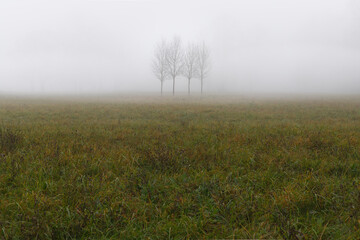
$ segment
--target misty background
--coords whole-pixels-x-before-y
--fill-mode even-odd
[[[212,68],[209,76],[204,82],[204,92],[291,93],[347,93],[356,94],[360,92],[360,0],[225,0],[220,1],[130,0],[63,0],[59,1],[21,0],[1,0],[0,5],[0,93],[105,93],[128,92],[160,92],[160,83],[152,73],[151,65],[155,44],[163,39],[171,40],[174,35],[181,36],[184,46],[189,42],[205,42],[210,50]],[[177,92],[187,92],[187,81],[180,77],[176,82]],[[200,92],[200,80],[193,79],[191,88],[193,92]],[[164,90],[170,93],[173,85],[170,80],[164,83]]]

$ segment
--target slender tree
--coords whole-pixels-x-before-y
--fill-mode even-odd
[[[168,49],[167,44],[165,40],[161,40],[163,41],[157,45],[155,49],[152,65],[153,72],[157,78],[158,79],[160,80],[161,84],[161,95],[163,95],[163,85],[164,81],[168,78],[167,59],[167,53]]]
[[[197,77],[199,72],[198,69],[197,59],[198,57],[198,50],[197,46],[193,44],[189,44],[185,51],[185,53],[183,59],[183,75],[188,81],[188,93],[190,96],[190,83],[192,78]]]
[[[198,46],[198,56],[197,61],[198,65],[199,77],[201,81],[201,95],[203,92],[203,79],[207,77],[210,70],[210,53],[208,49],[205,44],[204,42],[202,45]]]
[[[175,36],[172,42],[168,45],[167,54],[167,64],[168,74],[169,74],[173,81],[173,95],[175,95],[175,81],[177,76],[178,76],[182,73],[183,65],[183,56],[181,38],[177,36]]]

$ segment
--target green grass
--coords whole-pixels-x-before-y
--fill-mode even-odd
[[[0,239],[158,239],[249,238],[306,239],[354,239],[360,237],[360,99],[266,100],[225,100],[192,98],[192,100],[164,98],[150,101],[70,100],[0,99]]]

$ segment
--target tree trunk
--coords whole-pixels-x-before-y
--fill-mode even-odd
[[[163,94],[163,81],[161,81],[161,97]]]
[[[201,77],[201,94],[203,94],[203,77]]]
[[[175,94],[175,77],[173,77],[173,97]]]
[[[190,77],[188,80],[188,95],[190,95]]]

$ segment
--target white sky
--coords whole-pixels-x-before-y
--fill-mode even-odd
[[[152,74],[150,65],[155,44],[163,38],[171,40],[174,35],[180,35],[184,43],[205,41],[211,51],[212,71],[203,88],[209,92],[278,92],[345,93],[360,93],[360,0],[224,0],[220,1],[130,0],[125,1],[113,0],[0,0],[0,93],[14,92],[49,93],[124,92],[122,91],[157,92],[160,88],[160,83]],[[186,80],[180,77],[177,81],[177,91],[187,91]],[[193,79],[192,88],[196,93],[200,90],[199,80]],[[165,83],[165,91],[171,91],[173,82],[169,81]]]

